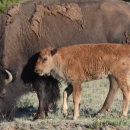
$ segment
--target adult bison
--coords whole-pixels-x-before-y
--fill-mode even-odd
[[[59,47],[82,43],[116,42],[121,43],[125,40],[124,32],[126,31],[130,32],[130,6],[126,3],[122,1],[98,1],[82,2],[77,4],[73,3],[59,4],[43,4],[46,2],[43,0],[32,0],[21,3],[15,5],[6,10],[0,17],[0,82],[0,107],[1,119],[5,118],[14,108],[16,100],[22,95],[26,92],[28,92],[28,88],[33,85],[37,87],[36,88],[38,93],[39,103],[39,107],[37,115],[35,119],[44,117],[44,114],[48,109],[49,104],[54,102],[58,100],[59,96],[59,91],[58,82],[52,77],[38,77],[33,71],[38,56],[38,52],[43,48],[51,46]],[[109,109],[116,91],[118,87],[114,87],[114,90],[112,85],[116,85],[115,79],[112,78],[110,89],[108,96],[102,108],[99,112],[102,113]]]

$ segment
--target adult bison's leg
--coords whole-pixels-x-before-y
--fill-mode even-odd
[[[68,102],[68,98],[73,91],[73,87],[70,83],[67,88],[64,90],[63,95],[63,109],[62,107],[63,111],[63,115],[66,116],[67,116]]]
[[[81,96],[81,83],[78,83],[78,82],[74,84],[73,87],[73,95],[74,109],[74,114],[73,119],[76,120],[78,118],[79,114],[79,104]]]
[[[38,109],[37,114],[34,118],[34,120],[39,119],[41,119],[45,117],[45,112],[47,108],[45,108],[45,103],[44,102],[45,98],[45,94],[44,87],[45,87],[43,83],[43,87],[39,82],[39,85],[37,87],[37,96],[39,101],[39,105]],[[46,107],[48,107],[47,105]]]
[[[100,114],[104,113],[104,112],[109,110],[114,99],[114,97],[118,89],[118,85],[117,81],[115,77],[111,75],[109,75],[110,86],[108,94],[106,99],[104,103],[102,108],[101,109],[100,111],[99,109],[99,113],[102,113]]]

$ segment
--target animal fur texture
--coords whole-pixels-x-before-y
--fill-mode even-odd
[[[74,115],[73,119],[77,119],[79,115],[79,105],[81,94],[81,83],[100,78],[108,77],[110,81],[110,85],[111,83],[111,76],[112,78],[113,76],[117,83],[119,88],[122,90],[123,96],[123,110],[122,114],[123,116],[127,116],[128,109],[130,97],[130,46],[128,45],[114,44],[108,44],[102,43],[104,44],[89,44],[87,45],[83,44],[70,46],[57,49],[48,48],[44,49],[41,51],[35,67],[35,72],[40,76],[46,75],[50,75],[59,80],[60,82],[60,79],[65,80],[69,85],[70,83],[70,88],[71,89],[65,90],[69,92],[64,92],[64,94],[63,113],[66,114],[67,112],[67,93],[71,93],[69,91],[73,92],[74,110]],[[71,87],[73,87],[73,91],[72,88]]]
[[[130,32],[130,7],[127,3],[123,1],[113,0],[70,0],[50,0],[27,0],[11,6],[0,15],[0,81],[0,121],[6,118],[11,112],[14,118],[14,116],[16,105],[17,100],[24,94],[28,92],[32,86],[34,86],[38,96],[39,100],[39,108],[35,119],[44,118],[47,105],[48,106],[58,100],[60,95],[58,83],[53,77],[38,77],[33,71],[39,52],[41,48],[45,48],[51,46],[60,47],[72,45],[82,43],[99,43],[103,42],[118,43],[122,43],[126,39],[124,33],[126,31]],[[116,81],[112,76],[111,81],[110,90],[103,106],[99,112],[102,113],[109,109],[113,100],[113,99],[118,87],[119,86],[115,87]],[[11,73],[13,78],[11,82],[7,84],[3,83],[8,77],[8,76],[5,70],[7,70]],[[52,86],[55,93],[48,90],[52,88]],[[66,94],[69,95],[71,91]],[[44,91],[43,95],[41,93]],[[55,100],[50,100],[53,98]],[[50,99],[50,95],[52,96]]]

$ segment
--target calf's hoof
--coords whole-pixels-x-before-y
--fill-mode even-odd
[[[101,117],[105,114],[103,113],[97,113],[93,116],[97,117]]]
[[[79,117],[75,116],[74,115],[73,120],[77,120],[77,118]]]
[[[121,118],[126,118],[127,116],[127,114],[123,114],[122,113]]]
[[[64,117],[67,117],[68,115],[67,109],[63,109],[62,112]]]

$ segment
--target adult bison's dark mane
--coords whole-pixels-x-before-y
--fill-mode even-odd
[[[34,67],[37,59],[39,55],[39,53],[37,53],[35,54],[29,59],[27,64],[26,65],[23,69],[21,76],[22,79],[24,83],[28,86],[28,84],[32,84],[32,88],[31,89],[35,90],[37,92],[38,100],[39,98],[39,104],[41,104],[40,102],[42,102],[42,104],[38,109],[38,111],[37,116],[33,119],[42,118],[44,117],[45,114],[46,116],[50,105],[54,105],[60,98],[60,91],[59,87],[60,83],[58,82],[59,81],[50,76],[48,77],[40,77],[35,73],[34,72]],[[43,117],[39,117],[40,114],[40,116],[42,115]],[[40,113],[43,112],[43,114]]]
[[[39,75],[35,83],[34,84],[35,88],[36,86],[36,90],[39,86],[39,84],[43,85],[44,83],[46,87],[43,87],[43,91],[45,92],[45,99],[46,99],[44,103],[46,107],[49,103],[55,104],[60,98],[60,90],[58,85],[61,83],[59,81],[55,79],[54,81],[54,78],[51,76],[47,77],[47,78],[43,77],[39,77]],[[43,78],[47,79],[45,80],[43,80]],[[52,82],[49,82],[50,81]]]
[[[37,77],[37,79],[35,81],[34,86],[37,91],[37,95],[39,100],[39,105],[38,112],[35,118],[34,119],[34,120],[38,118],[43,118],[44,116],[48,116],[48,113],[50,105],[55,106],[57,102],[60,98],[60,90],[58,84],[61,84],[58,82],[59,81],[50,76],[46,78],[47,77],[42,76],[44,77]],[[44,97],[45,100],[41,99]]]
[[[60,93],[59,84],[61,83],[57,82],[59,81],[50,76],[48,77],[43,77],[45,76],[40,77],[35,73],[34,72],[34,67],[37,59],[39,55],[39,53],[37,53],[31,57],[28,61],[27,65],[25,66],[21,75],[21,77],[24,83],[28,85],[30,82],[32,85],[32,89],[36,91],[37,93],[38,98],[39,102],[39,105],[37,114],[34,119],[34,120],[38,118],[43,118],[48,115],[49,107],[51,105],[55,105],[55,104],[60,98]]]

